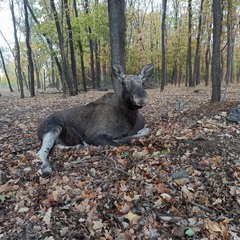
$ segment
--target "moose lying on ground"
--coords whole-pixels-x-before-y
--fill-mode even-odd
[[[112,69],[112,73],[116,79],[120,81],[122,88],[121,92],[119,94],[107,93],[95,101],[88,104],[79,106],[65,110],[59,111],[54,113],[45,119],[40,125],[38,129],[38,135],[42,143],[41,149],[39,150],[38,155],[43,162],[43,174],[50,174],[52,171],[48,158],[49,153],[55,144],[59,144],[67,146],[74,146],[79,144],[106,145],[118,146],[122,143],[126,143],[135,138],[149,135],[149,129],[144,128],[144,119],[142,115],[138,110],[146,104],[147,98],[147,94],[143,86],[144,81],[145,81],[151,77],[153,70],[153,64],[147,64],[141,70],[139,76],[131,75],[125,75],[121,66],[117,65],[113,65]]]

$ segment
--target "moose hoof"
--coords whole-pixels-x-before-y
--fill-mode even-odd
[[[139,131],[138,131],[137,135],[142,136],[148,136],[150,133],[150,129],[148,128],[144,128],[142,129]]]
[[[43,167],[42,171],[43,175],[48,175],[52,174],[52,168],[49,166],[45,166],[47,167]]]

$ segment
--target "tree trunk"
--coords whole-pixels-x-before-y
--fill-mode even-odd
[[[71,96],[75,95],[75,90],[74,92],[73,84],[69,75],[68,67],[67,63],[67,59],[65,53],[64,46],[64,42],[63,29],[61,30],[59,18],[56,10],[54,0],[50,0],[50,3],[54,19],[57,31],[59,45],[62,61],[62,77],[64,78],[62,82],[64,87],[64,82],[66,83],[70,93]]]
[[[111,56],[111,64],[118,64],[122,66],[125,70],[125,48],[126,28],[125,7],[125,1],[123,0],[108,0],[109,25],[110,27],[110,34]],[[121,85],[117,79],[113,78],[113,84],[115,92],[118,93],[121,91]]]
[[[200,62],[200,43],[202,28],[202,14],[203,4],[204,0],[201,0],[200,7],[200,12],[198,26],[197,40],[195,56],[194,61],[193,81],[193,86],[195,86],[199,84],[200,82],[199,78]]]
[[[92,30],[89,26],[87,29],[87,31],[89,35],[88,39],[90,52],[90,60],[91,74],[92,84],[92,88],[95,89],[96,87],[95,71],[94,62],[94,43],[92,39],[91,38]],[[85,0],[84,9],[85,9],[85,13],[88,14],[89,14],[89,5],[88,0]]]
[[[101,72],[100,57],[99,49],[100,47],[100,41],[96,40],[95,43],[95,53],[96,69],[96,84],[98,89],[102,88],[101,87]]]
[[[188,0],[188,42],[187,53],[186,70],[186,86],[188,86],[193,87],[192,70],[192,62],[191,64],[192,50],[191,46],[192,40],[192,0]]]
[[[161,77],[162,75],[161,84],[161,91],[163,91],[165,86],[166,78],[166,62],[165,45],[165,24],[166,14],[167,0],[162,0],[162,12],[163,10],[162,17],[162,22],[161,26],[162,36],[162,72]]]
[[[52,54],[51,55],[51,81],[52,87],[57,87],[58,89],[59,85],[58,87],[55,80],[55,75],[54,62]]]
[[[66,20],[67,25],[68,33],[70,52],[71,63],[72,77],[73,78],[72,80],[74,85],[75,91],[76,96],[78,93],[78,80],[76,67],[76,63],[74,47],[73,40],[72,28],[71,21],[70,17],[68,4],[68,0],[64,0],[64,6],[65,10]]]
[[[62,76],[62,68],[57,56],[56,52],[53,49],[52,42],[47,36],[44,32],[42,35],[46,38],[47,43],[51,52],[51,55],[54,56],[54,59],[56,63],[58,69],[59,75],[62,78],[60,79],[64,78]],[[31,14],[32,17],[35,22],[38,26],[40,26],[40,22],[37,19],[31,7],[29,6],[31,5],[28,5],[28,9]]]
[[[80,56],[81,70],[82,78],[83,88],[86,93],[87,91],[86,79],[85,72],[84,57],[84,53],[82,43],[80,39],[79,38],[77,42]],[[74,9],[75,13],[75,17],[77,18],[78,17],[78,13],[77,8],[76,0],[73,0]]]
[[[220,102],[221,98],[221,77],[222,73],[221,68],[221,51],[220,47],[221,41],[221,27],[222,7],[222,0],[213,0],[213,43],[212,47],[213,51],[212,56],[212,66],[211,70],[212,84],[212,91],[211,102]]]
[[[232,2],[231,0],[227,0],[227,54],[226,65],[226,69],[225,80],[227,84],[230,82],[232,82],[232,71],[233,65],[232,67],[233,60],[232,62],[233,54],[233,37],[234,39],[232,32]]]
[[[205,86],[209,86],[209,74],[210,64],[211,58],[210,47],[211,35],[212,34],[208,33],[207,45],[205,55],[205,75],[204,73]]]
[[[41,88],[41,84],[40,77],[39,68],[37,63],[34,59],[33,57],[34,62],[34,66],[36,74],[36,77],[37,89],[40,89]]]
[[[29,86],[31,97],[34,97],[35,95],[34,78],[34,66],[32,56],[32,51],[30,43],[30,29],[28,17],[28,9],[27,11],[28,0],[25,0],[23,1],[24,5],[24,10],[25,20],[26,38],[27,53],[28,59],[28,75],[30,79],[29,80]]]
[[[12,87],[11,84],[7,71],[5,63],[1,49],[0,50],[0,55],[2,63],[2,64],[6,78],[7,78],[8,85],[11,92],[14,92]]]
[[[10,8],[12,17],[14,33],[15,47],[16,51],[16,55],[17,73],[17,77],[20,89],[20,97],[23,98],[24,98],[24,92],[23,81],[21,65],[20,50],[19,44],[17,36],[16,19],[15,20],[14,4],[13,0],[12,0],[8,3],[10,3]]]

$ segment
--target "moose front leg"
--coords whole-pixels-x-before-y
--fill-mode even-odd
[[[130,136],[124,137],[120,139],[115,140],[116,142],[120,144],[125,143],[127,143],[133,139],[139,138],[145,136],[149,136],[150,134],[150,129],[148,128],[144,128],[140,130],[137,133],[137,134]]]

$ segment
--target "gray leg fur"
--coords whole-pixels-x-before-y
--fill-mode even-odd
[[[48,174],[52,173],[52,169],[51,167],[48,159],[48,155],[50,151],[56,142],[60,134],[61,134],[62,128],[59,126],[50,131],[45,134],[44,134],[41,148],[37,154],[41,160],[43,164],[42,165],[42,170],[43,174]]]
[[[148,128],[144,128],[140,130],[137,133],[137,134],[131,136],[120,138],[122,139],[115,140],[115,142],[120,143],[126,143],[132,140],[133,139],[139,138],[144,136],[148,136],[150,133],[150,129]]]

